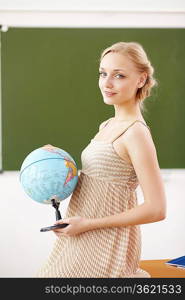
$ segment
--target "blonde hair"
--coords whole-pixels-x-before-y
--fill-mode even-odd
[[[149,97],[151,94],[151,88],[158,85],[157,80],[153,77],[154,69],[145,52],[143,48],[139,43],[135,42],[118,42],[107,48],[101,53],[100,59],[100,63],[101,61],[105,55],[111,52],[115,53],[119,53],[127,56],[134,64],[139,73],[146,72],[147,74],[147,78],[143,87],[139,88],[138,89],[136,93],[136,101],[139,101],[139,103],[141,110],[145,110],[144,104],[143,103],[145,98]]]

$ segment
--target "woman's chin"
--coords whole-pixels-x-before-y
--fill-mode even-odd
[[[116,104],[113,102],[116,102],[112,100],[114,99],[108,98],[103,98],[104,103],[110,105]]]

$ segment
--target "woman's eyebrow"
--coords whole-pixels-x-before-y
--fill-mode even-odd
[[[121,69],[115,69],[112,71],[124,71],[126,70],[119,68]],[[105,70],[103,67],[100,67],[100,69]]]

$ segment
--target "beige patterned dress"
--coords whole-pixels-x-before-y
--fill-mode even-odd
[[[107,228],[88,231],[79,235],[71,237],[66,237],[62,236],[56,239],[53,249],[45,265],[37,272],[37,277],[42,277],[83,278],[110,278],[151,277],[146,271],[139,269],[141,247],[140,226],[131,226]],[[76,188],[71,197],[65,217],[80,216],[91,218],[98,218],[121,213],[132,208],[137,205],[137,197],[135,189],[138,187],[138,180],[132,164],[121,158],[115,151],[112,143],[92,139],[88,145],[81,153],[82,167]],[[135,120],[122,134],[131,126],[138,121],[147,126],[141,120]]]

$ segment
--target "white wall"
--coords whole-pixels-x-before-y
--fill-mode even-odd
[[[0,0],[0,25],[11,27],[75,27],[82,28],[80,27],[123,28],[144,28],[185,28],[185,0],[162,0],[132,0],[128,1],[116,0],[79,0],[81,1],[73,0],[64,1],[58,0],[4,0]]]
[[[26,9],[33,10],[47,10],[51,11],[58,10],[93,11],[91,10],[98,11],[102,10],[105,11],[137,11],[180,11],[185,10],[185,0],[162,0],[164,1],[158,0],[132,0],[128,1],[120,0],[78,0],[80,1],[74,0],[63,1],[59,0],[51,0],[53,1],[47,0],[0,0],[0,9],[11,9],[28,10]]]
[[[55,219],[55,211],[53,207],[49,205],[40,204],[30,199],[24,192],[19,182],[19,172],[15,171],[7,171],[0,174],[0,188],[1,192],[0,209],[0,277],[32,277],[48,256],[53,244],[55,237],[53,232],[40,233],[40,228],[54,223]],[[180,169],[174,170],[161,170],[165,186],[167,198],[167,218],[163,221],[150,224],[141,225],[142,237],[142,259],[163,259],[174,258],[185,254],[185,241],[184,237],[185,221],[184,215],[185,209],[185,199],[184,195],[185,177],[185,169]],[[60,211],[64,214],[70,199],[68,198],[61,203],[60,207]],[[143,197],[140,185],[137,189],[138,200],[139,204],[143,201]]]

